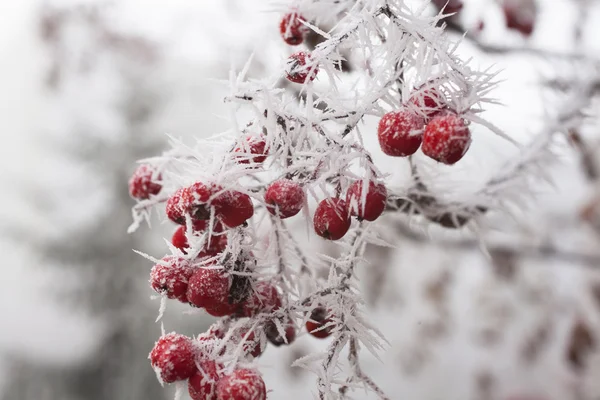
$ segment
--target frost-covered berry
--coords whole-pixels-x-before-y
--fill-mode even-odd
[[[310,318],[306,323],[306,328],[309,334],[317,338],[325,338],[331,335],[331,326],[325,326],[331,323],[331,321],[328,317],[328,311],[323,307],[316,307],[312,312]]]
[[[185,215],[186,211],[184,207],[182,198],[187,196],[186,192],[188,188],[180,188],[171,195],[168,199],[166,203],[166,214],[169,219],[174,222],[181,225],[185,224]]]
[[[360,219],[363,219],[369,221],[374,221],[382,214],[385,208],[387,197],[387,191],[385,185],[371,181],[369,181],[368,188],[364,191],[367,193],[363,193],[363,181],[355,181],[348,189],[346,197],[346,202],[349,208],[351,215],[356,216]]]
[[[345,201],[339,198],[328,198],[320,202],[313,217],[313,221],[315,232],[320,236],[326,239],[333,240],[337,240],[343,237],[350,228],[351,222],[348,209]]]
[[[166,383],[170,383],[190,378],[197,370],[195,359],[195,350],[191,339],[183,335],[174,333],[170,333],[161,337],[156,343],[149,356],[152,366],[155,370],[162,381]]]
[[[239,145],[234,149],[234,153],[239,153],[236,157],[237,162],[244,164],[249,164],[251,161],[258,164],[264,162],[267,156],[266,147],[266,141],[262,138],[254,136],[247,136],[242,139],[243,143]]]
[[[230,375],[222,377],[217,386],[217,400],[266,400],[266,386],[261,376],[257,371],[249,369],[237,369]]]
[[[227,227],[232,228],[239,226],[243,224],[254,215],[254,209],[251,198],[247,194],[237,191],[225,191],[214,200],[217,218]]]
[[[250,355],[254,358],[258,357],[262,354],[263,350],[261,347],[260,339],[256,336],[254,330],[248,334],[248,329],[244,329],[240,331],[240,336],[239,338],[240,342],[243,342],[243,349],[245,353]]]
[[[201,182],[196,182],[190,186],[182,193],[181,202],[185,213],[189,213],[193,219],[200,220],[209,220],[211,213],[211,201],[218,192],[222,190],[219,186],[214,184]]]
[[[299,213],[303,206],[305,201],[305,195],[301,186],[293,181],[286,179],[279,179],[271,184],[266,191],[265,196],[265,201],[267,205],[267,208],[271,214],[278,215],[283,219],[291,217]]]
[[[301,44],[304,40],[305,36],[308,34],[309,30],[303,23],[306,20],[299,14],[294,12],[286,14],[282,19],[280,23],[280,32],[283,39],[287,44],[293,46]]]
[[[206,358],[212,358],[216,350],[216,347],[218,346],[221,348],[217,355],[221,355],[225,354],[226,349],[220,345],[223,338],[224,338],[226,331],[223,326],[213,326],[209,330],[198,335],[196,339],[198,344],[199,352],[199,356]]]
[[[217,396],[216,387],[220,377],[219,372],[223,367],[221,364],[217,364],[215,361],[209,360],[200,360],[198,363],[198,371],[188,379],[188,391],[192,400],[217,400]]]
[[[308,80],[313,81],[318,73],[319,69],[317,65],[313,65],[309,66],[307,65],[310,61],[310,55],[305,52],[297,52],[290,56],[287,63],[286,68],[287,79],[292,82],[303,84]]]
[[[244,316],[251,317],[262,312],[270,312],[279,309],[282,304],[280,295],[275,286],[268,282],[259,282],[256,286],[256,288],[242,305],[242,312]]]
[[[129,181],[129,193],[132,198],[142,200],[147,199],[152,195],[158,194],[162,190],[162,185],[159,183],[162,179],[160,174],[156,174],[156,170],[152,166],[143,164],[139,166],[132,175]]]
[[[438,90],[431,88],[412,93],[410,97],[409,102],[414,108],[417,113],[424,118],[431,118],[441,111],[445,105],[444,95]]]
[[[282,324],[283,329],[285,336],[282,336],[277,327],[276,323],[272,321],[268,321],[265,325],[265,332],[266,336],[270,343],[278,347],[284,344],[291,344],[295,340],[296,336],[296,330],[292,322],[288,321],[286,324]]]
[[[389,112],[382,117],[378,125],[378,138],[381,149],[386,155],[403,157],[414,154],[418,149],[421,144],[423,135],[422,133],[424,122],[422,118],[408,110],[401,110],[399,111]]]
[[[226,234],[216,233],[204,242],[204,247],[198,255],[199,258],[213,256],[221,252],[226,248],[228,242]],[[187,255],[187,250],[190,247],[186,236],[186,226],[180,226],[174,233],[171,241],[173,245]],[[217,232],[216,228],[212,231]]]
[[[189,265],[188,261],[181,257],[169,256],[165,256],[161,261],[152,268],[150,275],[150,282],[152,289],[158,293],[166,295],[170,299],[176,299],[185,303],[188,301],[187,296],[188,282],[194,271],[192,267]]]
[[[232,308],[228,302],[230,280],[224,271],[216,269],[202,268],[198,268],[189,279],[187,294],[188,300],[192,305],[219,313],[220,310],[224,312]]]
[[[464,155],[470,146],[471,140],[471,136],[470,131],[463,118],[454,114],[447,113],[447,114],[437,116],[430,121],[427,125],[424,132],[422,150],[424,154],[433,159],[444,164],[451,165],[459,161]]]

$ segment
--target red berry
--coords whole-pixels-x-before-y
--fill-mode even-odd
[[[182,198],[187,196],[186,192],[188,188],[180,188],[170,196],[166,203],[166,214],[169,219],[174,222],[181,225],[185,224],[185,215],[186,211],[184,207]]]
[[[203,333],[198,336],[198,340],[205,340],[222,339],[225,335],[225,330],[223,326],[221,325],[214,325],[209,328],[209,330]]]
[[[433,118],[427,125],[424,133],[422,150],[424,154],[433,159],[444,164],[451,165],[459,161],[464,155],[470,146],[471,140],[470,131],[463,118],[453,114],[444,114]]]
[[[227,236],[223,234],[218,234],[210,237],[210,243],[205,242],[205,246],[198,256],[199,258],[209,256],[213,256],[223,251],[227,245]],[[187,254],[187,249],[190,247],[186,235],[186,226],[179,226],[172,236],[172,244],[179,249],[185,254]],[[215,227],[214,231],[216,231]]]
[[[217,216],[222,223],[229,228],[233,228],[244,224],[248,219],[252,217],[254,213],[254,209],[251,198],[244,193],[236,191],[226,191],[218,196],[215,200],[215,205]]]
[[[537,11],[537,9],[534,1],[530,0],[505,0],[503,6],[503,12],[505,16],[507,28],[519,31],[522,35],[529,36],[533,33]]]
[[[205,242],[203,251],[199,255],[199,257],[213,256],[225,250],[228,242],[226,234],[217,234],[219,235],[214,235],[210,237],[210,242]]]
[[[188,282],[194,271],[187,261],[181,257],[165,256],[161,261],[161,263],[157,264],[152,268],[150,276],[150,282],[152,289],[159,293],[164,294],[170,299],[176,299],[185,303],[188,301],[186,293],[188,289]]]
[[[348,189],[346,197],[346,202],[350,210],[351,215],[358,216],[359,219],[363,219],[369,221],[374,221],[382,214],[385,208],[387,197],[387,191],[385,185],[370,181],[366,193],[363,193],[363,181],[356,181]]]
[[[412,93],[409,101],[414,107],[419,115],[425,118],[431,118],[441,111],[445,105],[444,95],[436,89],[431,88]]]
[[[211,211],[211,201],[216,194],[222,189],[218,186],[213,184],[206,184],[202,182],[197,182],[188,187],[181,198],[182,206],[185,212],[190,214],[193,219],[202,220],[206,220],[210,219]]]
[[[189,248],[189,245],[186,236],[186,228],[185,226],[181,226],[176,229],[176,230],[173,235],[171,241],[173,245],[174,246],[179,249],[185,254],[187,254],[186,250],[185,249]]]
[[[156,170],[150,165],[140,165],[134,172],[129,181],[129,192],[131,197],[140,200],[148,199],[152,195],[158,194],[162,190],[162,185],[158,182],[162,179],[160,174],[156,174]]]
[[[265,326],[265,332],[266,336],[270,343],[278,347],[284,344],[291,344],[295,339],[296,335],[296,331],[294,325],[290,320],[287,324],[283,324],[284,334],[285,332],[285,337],[282,336],[277,328],[277,325],[272,321],[268,321]]]
[[[208,331],[198,335],[197,340],[201,351],[200,355],[204,357],[209,358],[212,354],[215,349],[215,346],[219,345],[221,341],[224,337],[226,332],[222,330],[221,331],[222,327],[218,327],[212,326]],[[219,355],[225,354],[225,348],[221,348]]]
[[[187,379],[193,375],[197,370],[195,359],[195,353],[193,344],[190,338],[176,333],[170,333],[163,336],[158,340],[150,354],[151,365],[157,372],[163,382],[170,383],[181,380]]]
[[[308,27],[303,24],[305,20],[302,16],[296,13],[290,13],[285,15],[282,19],[280,23],[280,32],[283,39],[287,44],[292,46],[301,44],[304,40],[309,31]]]
[[[243,348],[245,353],[250,355],[254,358],[258,357],[262,354],[263,350],[261,346],[260,340],[256,336],[254,331],[246,336],[249,330],[245,329],[240,332],[240,341],[243,341]]]
[[[305,201],[305,195],[301,186],[293,181],[286,179],[281,179],[272,183],[268,188],[265,194],[265,201],[268,205],[267,208],[271,214],[278,215],[283,219],[291,217],[299,213],[303,206]]]
[[[227,302],[223,303],[205,307],[206,312],[210,315],[217,317],[222,317],[236,314],[240,304],[230,304]]]
[[[314,214],[313,220],[315,232],[320,236],[326,239],[333,240],[337,240],[341,238],[346,234],[350,227],[351,223],[348,210],[345,201],[339,198],[328,198],[320,202]]]
[[[223,270],[203,268],[199,268],[194,273],[189,280],[187,293],[188,301],[193,305],[197,307],[209,309],[221,310],[229,306],[228,299],[229,293],[230,279]]]
[[[238,146],[234,149],[234,153],[244,153],[237,156],[237,161],[242,164],[247,164],[251,161],[258,164],[264,162],[267,156],[266,150],[266,143],[264,139],[258,137],[252,136],[248,136],[243,139],[244,143]],[[250,156],[247,155],[254,155]]]
[[[275,286],[267,282],[259,282],[256,286],[255,290],[245,301],[242,306],[242,312],[245,317],[251,317],[262,312],[271,312],[280,308],[282,304],[280,295]]]
[[[291,81],[291,82],[304,84],[306,80],[313,81],[318,73],[319,69],[317,65],[307,65],[310,61],[310,55],[304,52],[297,52],[290,56],[287,63],[287,79]]]
[[[317,338],[327,338],[331,333],[331,326],[324,327],[332,321],[328,318],[326,309],[322,307],[317,307],[312,311],[310,319],[306,322],[306,326],[308,333]]]
[[[414,154],[418,149],[422,141],[422,130],[424,123],[423,119],[408,110],[402,110],[400,111],[390,112],[384,115],[381,119],[378,126],[378,136],[380,147],[385,154],[391,156],[398,156],[402,157]]]
[[[192,400],[217,400],[216,386],[219,379],[219,370],[223,368],[223,366],[211,360],[202,360],[198,362],[198,371],[188,379],[188,390]]]
[[[217,386],[217,396],[218,400],[266,400],[266,386],[261,376],[257,371],[248,369],[238,369],[231,374],[223,377],[219,382]]]
[[[196,220],[192,220],[192,230],[195,232],[203,232],[207,230],[208,228],[208,220],[198,220],[194,219]],[[219,223],[217,221],[213,227],[213,233],[218,233],[223,231],[223,226]]]

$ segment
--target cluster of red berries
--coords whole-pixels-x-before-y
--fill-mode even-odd
[[[305,52],[301,51],[291,55],[288,59],[286,74],[287,79],[292,82],[303,84],[307,81],[313,81],[318,73],[319,70],[318,65],[310,65],[311,55]],[[294,46],[302,44],[309,31],[308,27],[303,23],[307,21],[302,15],[295,11],[284,15],[280,22],[280,33],[283,39],[288,45]]]
[[[439,162],[449,165],[456,164],[464,155],[471,144],[471,135],[466,121],[458,115],[445,107],[442,94],[435,90],[426,90],[421,93],[415,93],[409,101],[410,105],[398,111],[389,112],[382,117],[378,126],[378,136],[380,147],[384,153],[391,156],[402,157],[412,155],[421,147],[425,155]]]
[[[163,383],[172,383],[178,381],[188,380],[188,389],[190,396],[193,400],[266,400],[266,386],[261,376],[255,369],[239,368],[228,374],[223,374],[224,366],[210,359],[209,354],[190,338],[176,333],[171,333],[161,337],[155,345],[149,356],[152,366]]]
[[[374,221],[382,214],[385,208],[387,199],[387,189],[383,184],[369,181],[365,188],[363,181],[356,181],[350,185],[346,193],[345,199],[338,197],[328,198],[321,201],[318,205],[313,218],[313,222],[315,231],[318,235],[326,239],[333,240],[337,240],[343,237],[348,231],[351,225],[351,215],[360,220]]]

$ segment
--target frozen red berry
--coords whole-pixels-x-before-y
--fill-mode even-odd
[[[291,217],[299,213],[303,206],[305,201],[305,195],[301,186],[293,181],[286,179],[280,179],[271,184],[266,191],[265,196],[265,201],[267,205],[267,208],[271,214],[280,216],[282,219]]]
[[[378,125],[378,138],[381,149],[386,155],[399,157],[403,157],[414,154],[418,149],[422,142],[424,122],[422,118],[408,110],[399,110],[401,111],[390,112],[384,115],[381,119]]]
[[[176,299],[185,303],[188,301],[187,296],[188,282],[194,271],[185,258],[170,256],[166,256],[161,261],[152,268],[150,276],[150,282],[152,289],[158,293],[166,295],[170,299]]]
[[[184,207],[182,198],[188,197],[186,193],[187,189],[188,188],[180,188],[171,195],[168,199],[166,203],[166,214],[169,219],[174,222],[182,225],[186,223],[185,215],[186,211]]]
[[[224,355],[226,350],[225,347],[221,345],[221,341],[224,337],[226,332],[225,328],[222,326],[213,326],[209,330],[197,336],[197,340],[199,351],[199,356],[207,358],[211,358],[215,355],[215,351],[219,348],[218,355]]]
[[[471,136],[470,131],[463,118],[454,114],[448,113],[434,117],[427,125],[423,137],[423,143],[422,150],[425,155],[439,162],[449,165],[455,164],[462,158],[470,146],[471,140]]]
[[[355,181],[348,189],[346,197],[346,202],[349,208],[351,215],[356,216],[360,219],[363,219],[369,221],[374,221],[382,214],[385,208],[387,197],[387,191],[385,185],[371,181],[369,181],[368,188],[364,189],[363,181]]]
[[[217,185],[209,183],[199,182],[195,182],[182,193],[181,200],[183,209],[185,213],[189,213],[193,219],[200,220],[209,220],[211,215],[212,200],[215,198],[222,189]]]
[[[409,101],[413,106],[414,110],[418,113],[418,115],[428,119],[433,117],[443,109],[445,105],[445,100],[443,94],[438,90],[431,88],[428,89],[417,91],[411,94]]]
[[[253,331],[248,334],[248,329],[243,329],[240,333],[240,339],[239,337],[240,342],[243,342],[243,348],[245,353],[250,355],[254,358],[258,357],[262,354],[263,350],[261,346],[260,340],[257,336],[254,331]]]
[[[185,254],[187,254],[186,249],[190,247],[189,246],[186,236],[186,230],[185,226],[181,226],[176,229],[176,230],[173,235],[171,241],[173,245],[174,246],[179,249]]]
[[[259,282],[254,290],[242,305],[242,312],[244,316],[251,317],[262,312],[271,312],[280,308],[282,304],[280,295],[275,286],[268,282]]]
[[[204,243],[204,247],[197,256],[200,258],[209,256],[213,256],[223,251],[227,245],[227,236],[222,233],[217,233],[207,238]],[[181,226],[177,228],[172,237],[172,244],[179,249],[185,254],[187,254],[187,250],[190,247],[186,236],[186,226]],[[212,231],[217,232],[216,228]]]
[[[318,73],[319,69],[317,65],[310,64],[311,59],[309,54],[302,52],[298,52],[291,55],[288,60],[286,68],[287,79],[295,83],[304,83],[308,80],[313,81]]]
[[[287,44],[293,46],[301,44],[304,40],[309,31],[308,27],[302,23],[306,21],[300,14],[293,12],[285,15],[282,19],[280,23],[280,32],[283,39]]]
[[[214,235],[210,236],[204,244],[204,248],[199,255],[199,257],[212,256],[224,251],[227,246],[228,240],[226,235],[221,233],[221,234]]]
[[[339,198],[328,198],[320,202],[313,217],[313,221],[315,232],[320,236],[326,239],[333,240],[337,240],[343,237],[350,228],[351,222],[348,209],[345,201]]]
[[[219,372],[223,367],[223,366],[211,360],[200,360],[198,363],[198,371],[188,379],[188,391],[192,400],[217,400],[216,387],[220,377]]]
[[[220,309],[229,307],[228,299],[230,286],[230,278],[222,269],[198,268],[190,278],[189,280],[187,294],[188,301],[193,305],[197,307],[209,309]]]
[[[275,322],[273,321],[268,321],[265,325],[265,333],[267,338],[269,342],[278,347],[284,344],[291,344],[295,340],[296,336],[296,330],[292,322],[288,321],[286,324],[282,324],[284,335],[280,333]]]
[[[247,194],[237,191],[230,190],[222,193],[215,200],[215,208],[218,219],[227,227],[232,228],[242,225],[253,216],[254,212],[253,204],[251,199]]]
[[[235,148],[233,153],[237,153],[236,159],[239,163],[243,164],[247,164],[251,162],[258,164],[264,162],[267,156],[266,147],[266,143],[264,139],[259,137],[253,136],[247,136],[242,139],[242,143]]]
[[[240,304],[220,303],[212,306],[205,307],[206,312],[211,315],[215,317],[222,317],[236,314]]]
[[[218,324],[210,327],[206,332],[202,333],[198,336],[198,340],[206,340],[221,339],[225,336],[226,330],[226,328],[222,325]]]
[[[155,370],[162,381],[166,383],[170,383],[190,378],[197,370],[195,359],[195,353],[193,344],[190,338],[176,333],[170,333],[161,337],[155,345],[149,356],[152,366]]]
[[[266,400],[266,386],[261,376],[257,371],[249,369],[237,369],[230,375],[222,377],[217,386],[217,396],[218,400]]]
[[[161,190],[162,186],[159,182],[161,181],[161,177],[151,165],[140,165],[134,172],[129,181],[129,192],[131,197],[140,200],[148,199],[152,195],[158,194]]]
[[[331,326],[326,326],[332,322],[328,317],[328,313],[326,309],[322,307],[316,307],[312,312],[310,318],[306,323],[306,326],[308,333],[317,338],[325,338],[331,335]]]

